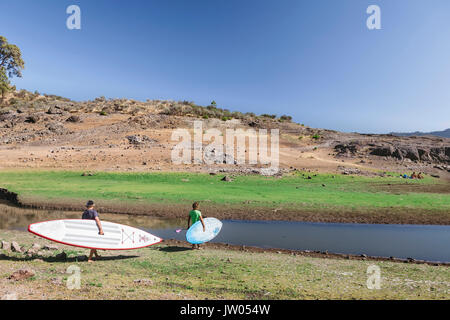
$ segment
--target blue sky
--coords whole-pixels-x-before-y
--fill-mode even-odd
[[[26,65],[22,79],[13,79],[18,88],[61,95],[76,100],[86,100],[101,96],[116,98],[189,100],[205,106],[215,99],[220,107],[246,112],[292,115],[295,121],[314,127],[370,133],[397,131],[434,131],[450,127],[450,0],[395,0],[188,0],[114,1],[110,0],[80,1],[50,0],[32,1],[18,0],[12,1],[0,0],[0,34],[21,48]],[[66,7],[75,3],[81,7],[82,30],[67,30],[66,25]],[[371,3],[381,7],[382,30],[368,30],[366,26],[366,9]]]

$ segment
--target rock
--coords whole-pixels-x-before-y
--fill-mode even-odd
[[[155,140],[154,140],[144,135],[143,136],[137,135],[126,136],[130,144],[135,145],[141,145],[147,143],[153,143],[157,141]]]
[[[54,285],[61,285],[63,284],[62,277],[56,277],[58,278],[53,278],[51,279],[51,283]]]
[[[30,123],[36,123],[40,121],[40,117],[37,115],[32,115],[28,116],[25,120],[25,122]]]
[[[51,255],[51,254],[48,253],[48,251],[38,251],[36,254],[36,256],[43,258],[45,258]]]
[[[43,249],[46,250],[57,250],[60,248],[56,245],[55,245],[49,244],[51,245],[45,245]]]
[[[1,113],[0,116],[0,122],[9,121],[13,121],[17,118],[17,114],[11,111],[6,111],[8,112]]]
[[[62,133],[66,130],[64,130],[64,126],[60,123],[58,122],[53,122],[48,124],[47,123],[46,127],[48,130],[56,133]]]
[[[21,269],[17,271],[16,271],[10,276],[8,278],[9,280],[13,280],[17,281],[27,279],[32,277],[36,274],[35,273],[33,270],[29,269]]]
[[[5,241],[1,241],[2,247],[2,249],[6,251],[10,251],[11,249],[11,245],[10,243]]]
[[[33,255],[37,254],[42,247],[40,244],[36,243],[34,243],[31,248],[30,247],[27,251],[27,253]]]
[[[342,156],[345,155],[354,155],[359,151],[360,147],[359,142],[351,142],[348,144],[339,144],[334,147],[334,148],[338,155]]]
[[[423,144],[416,146],[409,143],[403,142],[399,142],[395,145],[390,145],[382,144],[378,145],[370,144],[373,146],[368,150],[370,150],[369,154],[377,156],[381,156],[386,158],[390,157],[395,158],[402,161],[419,161],[443,163],[450,163],[450,147],[444,146],[438,147],[434,147],[430,144]]]
[[[11,244],[11,248],[13,252],[17,252],[21,253],[22,251],[20,246],[17,242],[13,241]]]
[[[359,175],[363,173],[362,171],[357,168],[347,168],[340,166],[339,165],[338,170],[342,171],[341,172],[341,174],[346,175]]]
[[[73,115],[71,116],[65,121],[75,123],[81,122],[81,120],[79,116]]]
[[[272,176],[276,175],[280,173],[280,170],[277,168],[263,168],[260,170],[260,174],[264,176]]]
[[[51,106],[47,111],[46,113],[49,114],[61,114],[63,113],[61,109],[57,106]]]
[[[225,176],[220,180],[223,181],[228,182],[232,182],[233,181],[230,177],[226,176]]]
[[[388,157],[391,157],[395,151],[394,147],[392,146],[384,146],[382,147],[377,147],[373,149],[372,150],[370,153],[372,155]]]
[[[135,285],[136,284],[147,285],[153,285],[153,281],[150,279],[136,279],[138,280],[134,280]]]

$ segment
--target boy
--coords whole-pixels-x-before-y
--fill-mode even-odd
[[[99,233],[100,235],[104,235],[104,234],[99,217],[98,212],[94,209],[95,203],[91,200],[89,200],[86,205],[87,209],[83,212],[82,216],[82,220],[83,219],[95,220],[98,228],[99,229]],[[89,263],[93,262],[92,258],[94,254],[96,258],[100,257],[95,249],[91,249],[90,254],[88,260]]]
[[[196,201],[193,205],[193,211],[192,209],[189,213],[188,224],[187,230],[190,226],[190,222],[192,219],[192,224],[193,224],[200,220],[203,226],[203,232],[205,232],[205,226],[201,213],[198,209],[199,209],[199,203],[197,202]],[[199,244],[192,244],[192,249],[201,249]]]

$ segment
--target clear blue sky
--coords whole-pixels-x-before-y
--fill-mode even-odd
[[[15,1],[0,0],[0,34],[21,48],[26,65],[22,79],[13,79],[18,88],[61,95],[76,100],[88,100],[102,95],[111,98],[190,100],[205,106],[215,99],[220,107],[247,112],[293,115],[295,121],[315,127],[358,132],[423,131],[441,130],[450,127],[450,1],[446,0],[327,0],[179,0],[123,1],[103,0],[87,1],[65,0]],[[366,8],[374,3],[381,7],[382,30],[369,31],[366,26]],[[73,3],[79,5],[82,12],[82,30],[66,29],[66,8]]]

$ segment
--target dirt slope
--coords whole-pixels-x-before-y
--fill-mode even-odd
[[[85,102],[75,102],[61,97],[35,94],[22,90],[8,97],[0,108],[0,169],[26,168],[94,170],[117,171],[226,171],[248,173],[257,172],[261,165],[235,164],[229,165],[185,164],[175,165],[171,159],[171,150],[179,142],[171,139],[174,130],[185,128],[193,135],[193,121],[202,121],[202,131],[215,127],[225,136],[226,129],[268,129],[280,129],[280,167],[284,170],[310,170],[322,172],[342,172],[352,174],[373,174],[374,170],[405,172],[420,171],[448,179],[450,175],[450,139],[434,137],[398,137],[390,135],[365,135],[310,128],[290,121],[289,117],[259,116],[249,113],[231,112],[211,106],[201,107],[186,101],[181,102],[153,100],[144,102],[123,99],[109,100],[102,98]],[[207,146],[211,141],[204,141],[202,145]]]

